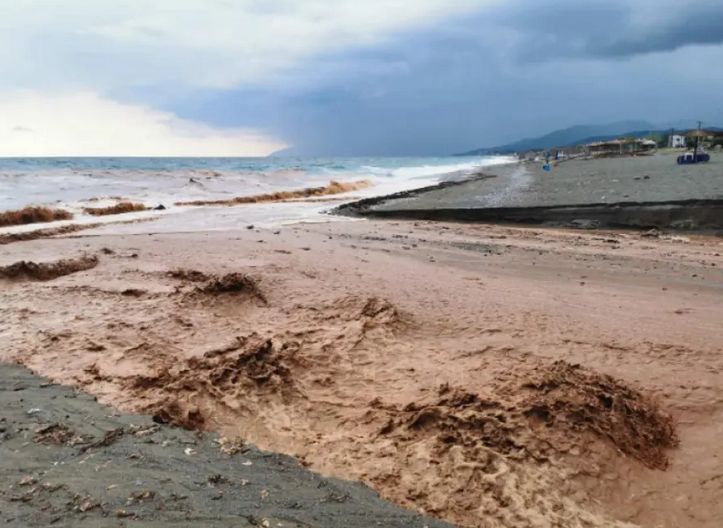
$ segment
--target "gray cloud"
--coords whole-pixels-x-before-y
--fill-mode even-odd
[[[518,32],[520,36],[519,56],[533,59],[582,56],[620,58],[655,52],[673,51],[682,47],[692,45],[714,45],[723,43],[723,5],[720,1],[698,0],[683,2],[640,0],[633,2],[617,0],[590,0],[584,3],[574,0],[558,0],[542,2],[532,2],[518,0],[491,14],[488,20],[493,20],[496,27],[503,26],[510,30]]]
[[[630,36],[602,44],[593,43],[590,48],[590,52],[605,56],[626,56],[645,53],[671,51],[688,45],[713,45],[723,43],[723,4],[706,11],[694,11],[687,13],[671,22],[664,27],[657,28],[649,32]]]
[[[638,119],[661,123],[685,119],[723,122],[723,104],[719,95],[723,87],[723,48],[718,30],[722,8],[711,2],[686,2],[690,10],[669,8],[665,0],[636,2],[559,0],[543,2],[521,1],[438,24],[431,30],[404,33],[380,46],[318,56],[284,75],[277,82],[252,91],[241,89],[189,97],[171,108],[190,117],[227,125],[242,122],[280,135],[306,153],[347,155],[446,154],[480,146],[489,146],[571,125]],[[712,44],[704,47],[692,47],[701,43]]]

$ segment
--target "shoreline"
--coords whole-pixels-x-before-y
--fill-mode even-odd
[[[690,197],[679,198],[659,190],[671,176],[643,175],[648,164],[648,170],[660,169],[670,157],[662,155],[658,158],[642,159],[625,158],[588,160],[570,160],[557,165],[552,174],[542,173],[536,165],[520,162],[511,166],[520,168],[526,173],[521,177],[526,183],[517,181],[520,176],[508,166],[497,166],[497,175],[446,182],[416,190],[360,200],[337,207],[332,211],[345,216],[388,219],[476,222],[582,228],[660,229],[706,233],[713,233],[723,230],[723,186],[718,197],[707,197],[689,191]],[[618,164],[632,160],[639,165],[615,174],[608,183],[595,185],[617,186],[618,196],[601,196],[607,200],[601,201],[595,191],[576,190],[564,192],[559,186],[575,180],[579,172],[596,171],[604,175],[612,169],[619,170]],[[713,178],[713,182],[705,185],[719,185],[707,166],[707,178]],[[623,192],[632,193],[638,187],[637,195],[632,196]],[[592,178],[598,177],[598,173],[592,172]],[[499,192],[501,197],[493,198]]]
[[[413,209],[395,209],[391,200],[413,197],[436,191],[440,187],[434,186],[420,192],[400,194],[359,201],[337,208],[340,214],[362,217],[386,219],[424,220],[446,222],[450,221],[532,225],[541,224],[553,227],[568,227],[588,229],[602,228],[661,229],[703,233],[713,233],[723,229],[723,199],[696,199],[660,202],[627,202],[584,204],[574,204],[559,206],[470,208],[449,209],[445,208]],[[389,205],[388,209],[376,210],[372,207],[379,204]]]

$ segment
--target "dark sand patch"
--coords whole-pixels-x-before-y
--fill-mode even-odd
[[[226,441],[214,435],[189,432],[155,423],[147,416],[118,414],[88,396],[68,388],[50,384],[20,366],[0,365],[0,405],[4,410],[0,423],[0,517],[4,525],[12,527],[72,526],[85,527],[137,525],[152,527],[180,526],[233,527],[280,526],[298,528],[310,526],[364,528],[370,526],[442,528],[449,525],[413,513],[381,500],[372,490],[360,484],[322,477],[305,469],[292,458],[261,451],[250,445]],[[35,432],[40,442],[28,442],[28,430]]]
[[[602,228],[663,229],[698,231],[707,231],[723,229],[723,199],[697,199],[662,202],[633,202],[574,204],[561,206],[438,208],[434,207],[414,209],[405,207],[395,209],[394,199],[387,202],[379,201],[385,208],[378,208],[359,202],[343,206],[336,211],[352,216],[363,216],[376,218],[460,222],[470,222],[531,225],[541,224],[555,226],[590,229]]]
[[[710,163],[694,166],[678,166],[673,155],[656,155],[643,158],[573,160],[557,164],[551,173],[543,172],[538,163],[518,163],[488,168],[497,172],[497,178],[485,180],[472,178],[390,195],[375,197],[340,206],[334,212],[347,215],[394,219],[560,226],[591,229],[598,228],[669,229],[699,231],[714,231],[723,229],[723,184],[720,177],[723,160],[715,157]]]
[[[128,288],[121,291],[121,295],[128,297],[132,297],[139,298],[145,296],[148,292],[147,290],[136,288]]]
[[[210,280],[210,275],[203,272],[196,270],[192,270],[179,268],[167,272],[167,275],[172,278],[179,280],[193,282],[204,282]]]
[[[31,261],[21,261],[5,266],[0,267],[0,279],[17,280],[46,281],[77,272],[94,268],[98,263],[98,258],[95,256],[83,256],[83,257],[72,259],[64,259],[52,262],[38,263]]]

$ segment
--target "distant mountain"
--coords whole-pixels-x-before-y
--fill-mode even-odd
[[[582,145],[594,142],[602,141],[606,141],[623,137],[646,138],[658,139],[668,135],[672,129],[677,131],[677,133],[683,133],[695,128],[695,126],[690,127],[675,127],[652,129],[629,131],[611,135],[595,136],[588,137],[566,145],[557,145],[562,147]],[[719,133],[723,131],[720,127],[712,126],[704,127],[704,131]]]
[[[618,137],[622,135],[634,135],[633,131],[639,131],[645,133],[656,130],[655,126],[645,121],[632,121],[621,121],[604,125],[579,125],[557,130],[540,137],[523,139],[513,143],[492,147],[481,148],[458,154],[458,156],[477,155],[484,155],[494,153],[502,154],[525,151],[546,149],[555,147],[570,146],[592,141]]]
[[[290,158],[299,157],[300,155],[298,151],[295,147],[288,147],[283,149],[275,151],[267,156],[269,158]]]

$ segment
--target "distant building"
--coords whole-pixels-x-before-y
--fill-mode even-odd
[[[632,138],[630,139],[619,139],[590,143],[585,146],[590,155],[595,156],[618,156],[642,154],[649,153],[657,148],[657,143],[650,139],[642,139]]]
[[[683,135],[671,134],[668,139],[668,148],[686,148],[686,137]]]
[[[637,142],[638,144],[639,150],[645,151],[649,151],[657,149],[658,144],[655,140],[651,139],[642,139]]]

